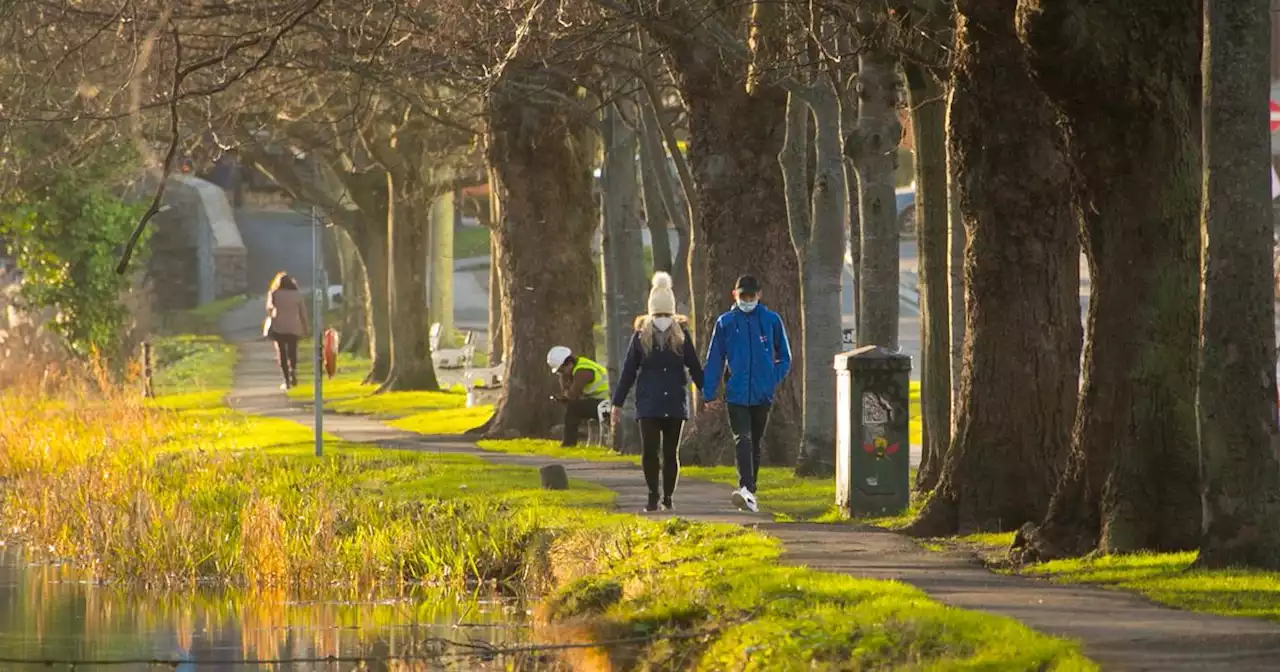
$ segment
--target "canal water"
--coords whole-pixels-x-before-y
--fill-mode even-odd
[[[246,594],[213,589],[178,592],[146,592],[97,584],[68,566],[29,564],[17,548],[0,548],[0,670],[76,670],[212,672],[216,670],[467,670],[504,669],[514,661],[508,656],[494,656],[493,647],[519,645],[527,636],[525,608],[492,592],[464,593],[427,590],[394,600],[293,600],[282,594]]]

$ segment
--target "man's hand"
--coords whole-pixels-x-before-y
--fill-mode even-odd
[[[622,409],[615,406],[611,412],[611,419],[613,424],[615,425],[619,424],[622,418]]]

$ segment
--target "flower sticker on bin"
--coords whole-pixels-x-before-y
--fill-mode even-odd
[[[873,454],[877,459],[883,459],[888,455],[895,455],[899,450],[901,446],[897,443],[889,444],[886,438],[879,436],[874,439],[871,443],[864,443],[862,447],[865,452],[869,454]]]

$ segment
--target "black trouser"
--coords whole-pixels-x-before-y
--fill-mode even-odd
[[[772,405],[747,406],[728,405],[728,411],[730,426],[736,445],[736,462],[739,475],[739,486],[754,494],[756,492],[761,452],[761,444],[767,425]]]
[[[656,505],[659,497],[659,475],[661,471],[661,492],[664,500],[669,500],[675,491],[679,473],[679,463],[678,450],[681,432],[684,420],[680,418],[641,418],[639,421],[642,444],[642,464],[649,495],[650,505]]]
[[[286,385],[297,385],[298,335],[272,333],[271,336],[276,346],[277,358]]]
[[[566,404],[563,431],[562,445],[569,446],[577,445],[578,441],[580,423],[584,421],[598,421],[598,407],[602,400],[598,398],[582,398],[584,399],[568,400]]]

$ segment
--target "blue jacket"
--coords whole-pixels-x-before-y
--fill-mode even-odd
[[[639,331],[633,335],[612,400],[613,406],[622,407],[633,384],[636,388],[636,409],[638,418],[674,418],[687,419],[689,415],[687,388],[691,379],[700,389],[703,379],[703,370],[690,334],[687,328],[682,324],[671,327],[684,329],[684,346],[678,351],[655,348],[647,353],[641,343]]]
[[[725,385],[726,402],[733,405],[752,406],[771,404],[776,390],[789,371],[791,360],[791,351],[783,323],[779,315],[760,305],[750,313],[744,313],[735,307],[718,318],[712,335],[707,357],[703,390],[705,401],[716,400],[719,385],[727,367],[730,376]]]

